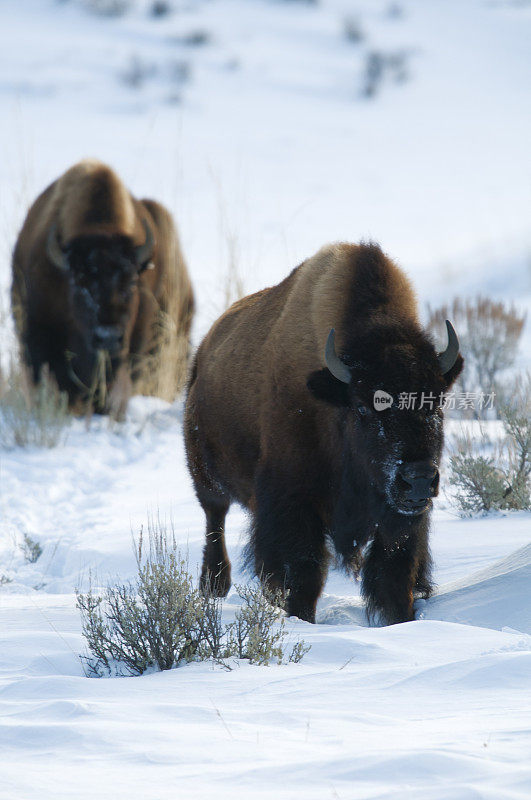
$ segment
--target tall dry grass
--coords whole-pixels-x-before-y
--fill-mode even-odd
[[[172,402],[185,386],[188,371],[190,344],[190,331],[194,310],[194,306],[188,274],[177,232],[171,217],[159,211],[156,221],[162,234],[160,238],[164,248],[160,255],[166,266],[164,273],[164,283],[160,307],[153,298],[144,300],[151,303],[155,320],[152,331],[153,343],[148,353],[134,358],[131,365],[132,369],[133,389],[135,393],[156,396],[168,401]],[[149,208],[153,215],[155,209]]]
[[[182,390],[186,381],[188,366],[189,340],[188,334],[176,325],[174,318],[171,314],[160,311],[155,324],[155,345],[153,351],[135,359],[135,369],[138,375],[133,382],[134,393],[159,397],[171,403]]]
[[[227,264],[223,282],[223,296],[224,310],[228,309],[232,304],[243,297],[245,293],[244,281],[241,272],[241,263],[238,237],[233,233],[227,230],[225,240],[227,255]]]
[[[45,366],[42,371],[39,383],[35,385],[29,370],[19,359],[13,358],[8,370],[0,369],[0,446],[9,449],[16,447],[42,447],[53,448],[64,441],[72,418],[69,412],[67,395],[59,390],[55,381]]]

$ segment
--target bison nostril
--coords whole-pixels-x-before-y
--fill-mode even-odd
[[[437,494],[439,478],[439,472],[437,468],[433,463],[424,461],[418,462],[408,462],[401,464],[398,471],[398,475],[405,485],[403,492],[403,496],[409,501],[413,503],[418,503],[425,502]]]

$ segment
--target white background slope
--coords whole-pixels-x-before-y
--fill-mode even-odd
[[[328,240],[374,238],[411,272],[422,298],[454,294],[457,287],[508,294],[527,304],[531,295],[529,216],[531,197],[528,144],[531,137],[529,106],[531,11],[511,3],[476,0],[432,0],[401,3],[402,18],[388,16],[388,2],[324,0],[317,4],[268,0],[199,0],[184,4],[180,13],[155,21],[146,16],[147,2],[135,3],[136,12],[119,19],[99,18],[82,11],[82,3],[47,0],[6,1],[1,8],[0,51],[2,122],[0,129],[0,217],[5,261],[0,275],[7,284],[9,252],[29,201],[77,159],[93,155],[110,162],[138,196],[154,195],[175,211],[200,300],[197,333],[202,334],[221,310],[219,285],[227,265],[227,234],[234,236],[247,290],[254,290],[276,281]],[[386,77],[374,102],[360,99],[368,53],[407,53],[409,80],[399,85]],[[365,38],[358,46],[346,41],[343,32],[345,15],[358,19]],[[183,36],[198,32],[209,36],[209,44],[196,48],[179,44]],[[132,87],[130,74],[144,76]],[[185,69],[190,75],[183,84],[179,77]]]
[[[150,21],[141,2],[123,19],[91,17],[80,2],[22,0],[1,5],[0,44],[0,288],[9,283],[9,253],[29,201],[76,159],[92,154],[112,163],[137,195],[154,195],[168,204],[177,217],[198,296],[196,342],[222,308],[228,237],[234,236],[247,291],[275,282],[327,240],[375,237],[408,268],[423,300],[481,290],[531,303],[529,217],[531,190],[528,153],[531,130],[529,107],[531,10],[523,4],[448,0],[402,2],[403,16],[390,18],[387,3],[325,0],[317,5],[246,0],[191,2],[171,17]],[[0,587],[0,796],[7,800],[92,798],[233,798],[236,793],[259,798],[409,798],[445,800],[528,798],[531,792],[531,630],[529,513],[461,520],[444,494],[434,513],[432,538],[438,594],[418,607],[418,621],[388,628],[367,628],[357,583],[332,570],[319,606],[319,625],[293,622],[294,631],[313,646],[302,664],[264,668],[242,665],[229,673],[205,664],[138,678],[99,680],[85,678],[79,658],[83,645],[73,592],[92,568],[101,578],[134,575],[131,536],[152,512],[172,521],[195,571],[202,547],[203,521],[184,464],[180,408],[137,398],[125,426],[111,432],[105,421],[75,422],[65,446],[52,451],[0,451],[0,573],[12,581]],[[408,83],[387,81],[373,103],[359,98],[368,51],[410,51]],[[237,581],[246,528],[245,514],[234,509],[228,519],[228,541]],[[343,15],[357,15],[365,37],[357,47],[343,39]],[[20,546],[24,532],[42,544],[43,552],[36,564],[26,564]],[[208,33],[208,45],[194,49],[175,40],[199,30]],[[9,346],[7,325],[1,330],[3,356]],[[225,613],[230,617],[238,597],[230,593]],[[130,85],[136,71],[144,75],[136,89]]]

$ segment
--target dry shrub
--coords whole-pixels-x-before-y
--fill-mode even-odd
[[[153,341],[150,351],[146,354],[132,359],[131,366],[133,386],[135,393],[156,396],[171,402],[184,387],[187,375],[190,345],[189,338],[194,309],[194,304],[187,271],[177,233],[170,216],[166,215],[157,220],[163,249],[160,255],[166,265],[161,301],[157,301],[149,292],[144,293],[143,300],[147,308],[150,304],[154,316]]]
[[[128,364],[123,364],[113,376],[112,370],[111,359],[107,351],[101,349],[96,351],[90,384],[87,385],[77,376],[71,362],[69,366],[69,374],[72,381],[81,392],[77,398],[70,403],[70,410],[73,415],[86,418],[88,427],[94,413],[107,414],[112,421],[120,421],[124,419],[128,401],[131,395],[132,385]]]
[[[149,61],[135,53],[129,57],[126,67],[120,72],[120,78],[125,85],[132,89],[140,89],[146,81],[155,77],[157,73],[157,66],[153,61]]]
[[[168,0],[155,0],[152,4],[149,12],[152,17],[160,18],[168,15],[172,13],[174,9],[172,3],[168,2]]]
[[[487,512],[493,510],[519,510],[531,508],[531,372],[525,377],[521,377],[514,383],[511,403],[500,405],[499,411],[506,435],[505,442],[493,453],[484,453],[482,445],[468,438],[461,439],[457,445],[457,450],[450,460],[450,483],[457,488],[456,497],[462,512],[466,514]]]
[[[235,615],[235,621],[228,625],[226,632],[226,657],[232,657],[248,660],[251,664],[267,665],[273,660],[282,665],[286,654],[284,643],[286,636],[284,617],[279,618],[279,608],[286,607],[286,592],[268,587],[266,582],[256,582],[244,586],[239,585],[235,587],[243,602]],[[297,641],[288,655],[288,662],[299,662],[311,648],[302,641]]]
[[[227,232],[226,236],[227,256],[228,254],[227,269],[224,278],[223,293],[224,309],[228,308],[235,302],[243,297],[245,293],[244,282],[240,270],[240,259],[238,239],[235,234]]]
[[[195,29],[181,35],[175,35],[171,37],[169,41],[174,44],[189,47],[200,47],[208,45],[211,41],[212,38],[210,33],[206,30],[202,29]]]
[[[273,597],[261,584],[238,589],[243,602],[232,623],[225,625],[222,619],[222,604],[221,599],[202,594],[195,585],[176,543],[173,529],[158,520],[148,522],[147,547],[142,530],[135,548],[137,575],[133,582],[107,586],[103,592],[97,592],[90,584],[88,592],[77,591],[77,605],[82,615],[82,629],[90,654],[83,657],[88,675],[100,677],[107,675],[139,675],[150,669],[166,670],[194,661],[210,660],[229,669],[234,659],[245,659],[254,664],[283,663],[285,656],[290,661],[299,662],[310,648],[301,641],[296,642],[289,653],[285,649],[286,632],[284,619],[279,619],[278,603],[286,600],[277,592]]]
[[[34,385],[28,367],[12,359],[7,375],[0,372],[0,446],[10,449],[17,446],[54,447],[65,440],[68,427],[71,421],[71,416],[68,409],[68,396],[58,389],[55,379],[51,376],[47,367],[43,367],[38,385]]]
[[[82,0],[82,5],[89,11],[95,15],[109,17],[118,17],[127,13],[132,7],[134,5],[133,0]]]
[[[434,310],[428,305],[428,319],[427,328],[438,341],[443,342],[446,334],[445,320],[450,319],[454,325],[459,336],[461,351],[465,359],[465,367],[456,385],[459,390],[466,392],[482,391],[486,396],[495,389],[500,373],[512,367],[515,361],[521,336],[526,318],[526,313],[520,314],[514,305],[494,301],[486,297],[479,296],[474,299],[455,298],[451,304],[446,304]]]
[[[189,322],[184,322],[179,328],[175,322],[175,314],[159,311],[155,325],[155,344],[151,353],[138,357],[134,363],[134,392],[144,395],[156,396],[168,401],[172,402],[185,385],[188,367],[189,347]]]
[[[15,329],[22,330],[25,323],[19,283],[12,296],[11,315],[2,295],[0,298],[0,328],[5,346],[4,353],[0,355],[0,446],[9,449],[19,446],[53,447],[64,441],[71,421],[66,393],[60,391],[47,366],[42,368],[38,385],[34,384],[30,368],[23,362],[15,337],[11,340],[11,320],[16,322]]]
[[[141,674],[152,666],[165,671],[173,666],[193,659],[199,647],[199,624],[201,597],[194,588],[184,560],[177,549],[173,533],[169,536],[165,526],[149,523],[147,553],[143,552],[144,540],[142,531],[135,551],[138,575],[135,582],[107,587],[103,595],[95,592],[90,585],[88,593],[77,592],[77,605],[82,614],[83,630],[91,656],[84,658],[88,674],[100,676],[114,671],[118,674]]]
[[[344,18],[343,23],[343,30],[345,38],[350,42],[354,44],[360,44],[365,38],[365,33],[358,17],[350,15]]]
[[[218,232],[220,255],[220,262],[226,263],[226,267],[218,279],[222,289],[221,307],[217,313],[222,313],[226,310],[235,302],[243,298],[245,294],[244,280],[241,273],[241,258],[240,241],[237,231],[238,227],[230,220],[227,205],[221,183],[213,172],[211,176],[214,184],[217,200]]]
[[[484,512],[500,508],[508,488],[503,471],[497,467],[493,456],[478,455],[468,449],[463,440],[458,443],[459,452],[451,457],[450,466],[451,470],[450,483],[457,488],[456,498],[461,510],[465,515]]]
[[[388,52],[377,50],[372,50],[366,54],[361,90],[361,96],[368,99],[372,99],[380,92],[384,84],[391,82],[398,84],[406,82],[409,77],[409,62],[411,54],[409,51],[402,51]]]
[[[174,321],[176,315],[158,311],[155,325],[154,344],[151,352],[145,355],[131,357],[113,376],[109,354],[102,349],[97,352],[90,385],[85,385],[71,368],[70,375],[83,394],[69,410],[67,394],[59,391],[47,365],[43,367],[38,386],[33,385],[28,367],[20,364],[12,365],[8,375],[3,377],[0,370],[0,443],[7,447],[28,444],[53,447],[60,441],[62,432],[70,421],[72,415],[84,416],[89,422],[94,412],[107,414],[112,421],[123,421],[132,392],[159,397],[171,403],[184,386],[187,373],[189,349],[188,322],[179,329]]]
[[[107,407],[109,399],[109,385],[108,377],[111,367],[111,360],[107,351],[99,349],[96,353],[95,362],[90,385],[86,386],[78,379],[73,368],[70,369],[70,374],[72,379],[83,392],[83,399],[80,399],[76,405],[76,411],[89,418],[92,414],[94,409],[102,410]]]
[[[23,535],[23,540],[20,546],[25,559],[29,563],[35,563],[40,557],[43,551],[42,547],[38,541],[34,539],[25,532]]]

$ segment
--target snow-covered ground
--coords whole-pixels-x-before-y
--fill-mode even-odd
[[[201,664],[139,678],[93,679],[84,677],[79,655],[84,649],[72,588],[82,583],[91,567],[102,578],[134,574],[131,537],[152,511],[172,519],[192,565],[199,561],[204,525],[184,468],[178,409],[159,411],[145,424],[139,417],[149,403],[136,401],[127,432],[111,433],[103,423],[87,434],[79,422],[64,447],[51,452],[5,452],[1,458],[2,569],[12,580],[0,594],[1,655],[0,660],[0,796],[7,798],[189,798],[251,796],[272,798],[494,798],[528,798],[531,785],[531,706],[529,688],[531,669],[531,554],[529,513],[461,521],[441,499],[433,523],[433,546],[440,591],[430,603],[419,603],[419,621],[385,628],[367,628],[356,583],[333,571],[319,605],[319,625],[288,624],[313,647],[300,665],[260,667],[242,665],[231,672]],[[230,556],[238,567],[246,520],[235,511],[228,522]],[[24,531],[44,546],[36,564],[26,564],[19,547]],[[226,611],[229,616],[238,598],[231,592]],[[236,569],[236,581],[246,579]]]
[[[410,271],[423,301],[482,291],[531,307],[530,163],[531,4],[506,0],[442,0],[281,2],[277,0],[199,0],[175,3],[176,14],[155,19],[148,16],[149,2],[139,0],[127,15],[114,19],[90,15],[83,0],[5,0],[0,5],[0,308],[7,305],[9,254],[28,203],[50,181],[78,159],[91,154],[111,163],[137,195],[161,198],[176,215],[197,294],[196,343],[222,308],[227,264],[235,258],[248,291],[276,281],[327,240],[374,237]],[[417,622],[383,628],[368,628],[356,583],[332,570],[319,606],[319,624],[289,623],[313,648],[300,665],[260,667],[243,665],[229,673],[203,664],[137,678],[97,680],[84,677],[79,655],[84,650],[74,592],[92,568],[101,577],[129,578],[135,570],[130,538],[153,512],[172,520],[194,571],[200,558],[204,523],[184,465],[181,425],[182,407],[136,398],[124,425],[111,430],[106,420],[75,421],[65,445],[50,451],[0,451],[0,694],[0,797],[9,800],[115,797],[129,800],[249,796],[269,798],[410,798],[446,800],[531,797],[531,515],[523,513],[461,520],[445,487],[434,514],[432,539],[439,593],[428,603],[419,603]],[[361,97],[369,52],[400,57],[409,77],[401,83],[390,69],[374,99]],[[228,520],[230,554],[240,581],[239,554],[245,541],[246,515],[234,508]],[[26,533],[44,548],[36,563],[27,563],[20,548]],[[346,17],[363,32],[357,44],[344,37]],[[11,346],[8,320],[0,328],[2,356]],[[520,361],[531,361],[529,323]],[[229,617],[238,598],[232,592],[225,607]]]

